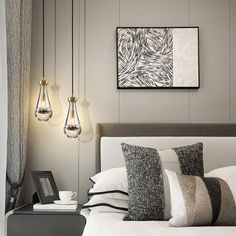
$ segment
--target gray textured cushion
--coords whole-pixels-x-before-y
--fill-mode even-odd
[[[151,148],[147,148],[125,144],[123,142],[122,146],[122,150],[125,158],[127,168],[128,184],[129,201],[128,208],[128,213],[123,220],[152,220],[163,219],[164,215],[164,199],[163,189],[162,172],[160,158],[158,154],[156,149]]]
[[[189,145],[175,148],[171,149],[174,150],[176,153],[178,157],[180,165],[181,173],[181,174],[185,175],[204,176],[203,163],[203,144],[201,143],[195,143],[197,144]]]
[[[200,176],[203,176],[203,159],[202,155],[203,151],[203,144],[199,143],[192,145],[159,151],[153,148],[142,147],[123,143],[121,145],[127,168],[128,186],[129,202],[128,213],[124,218],[124,220],[158,220],[169,219],[170,215],[169,185],[164,184],[163,177],[167,178],[164,174],[163,167],[165,168],[172,165],[172,170],[179,169],[179,174],[188,174]],[[172,164],[174,159],[174,165]]]

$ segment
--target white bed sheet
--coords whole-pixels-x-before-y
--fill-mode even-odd
[[[105,212],[101,213],[92,213],[92,211],[89,215],[85,215],[87,220],[87,222],[84,231],[83,236],[236,236],[236,227],[177,227],[171,227],[168,225],[168,221],[123,221],[124,214],[118,213],[111,213]]]

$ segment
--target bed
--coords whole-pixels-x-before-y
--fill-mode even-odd
[[[220,236],[224,235],[227,236],[231,236],[236,235],[236,228],[232,227],[180,227],[176,228],[168,226],[168,221],[123,221],[122,219],[124,215],[117,213],[100,213],[96,214],[93,214],[87,217],[87,222],[85,227],[83,236],[155,236],[159,235],[170,236],[179,236],[177,235],[186,236],[190,236]]]
[[[201,141],[204,145],[204,163],[206,172],[224,166],[236,165],[236,125],[224,124],[216,124],[212,125],[206,124],[98,124],[96,134],[96,160],[97,172],[103,171],[112,168],[125,166],[125,164],[120,145],[123,142],[138,145],[163,149],[176,146],[187,145]],[[120,213],[106,212],[95,213],[86,211],[82,211],[87,221],[83,236],[90,236],[94,235],[99,236],[114,235],[145,235],[149,236],[156,235],[164,235],[168,236],[175,235],[210,235],[215,236],[224,234],[229,236],[236,235],[236,227],[170,227],[167,221],[123,221],[124,214]]]

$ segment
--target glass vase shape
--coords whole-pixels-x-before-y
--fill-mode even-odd
[[[45,80],[41,80],[40,83],[40,87],[39,96],[37,102],[37,104],[35,110],[35,117],[40,121],[48,121],[52,116],[52,110],[48,94],[47,89],[48,82]]]
[[[77,110],[76,103],[77,99],[73,96],[68,98],[69,106],[68,112],[67,114],[66,121],[64,127],[64,132],[67,137],[72,138],[77,138],[81,132],[81,126]]]

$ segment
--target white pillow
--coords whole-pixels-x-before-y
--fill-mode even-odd
[[[128,185],[126,168],[124,167],[120,167],[118,168],[114,168],[103,171],[90,178],[90,179],[94,184],[94,186],[89,190],[88,195],[89,196],[100,195],[104,195],[105,197],[119,199],[124,200],[128,200]]]
[[[229,186],[230,187],[233,194],[236,199],[236,166],[227,166],[229,167],[224,167],[216,169],[215,169],[211,171],[206,174],[206,177],[217,177],[223,179]]]
[[[88,209],[93,211],[93,213],[104,212],[110,212],[127,213],[128,209],[128,200],[123,200],[106,197],[102,195],[94,195],[96,196],[92,196],[90,200],[85,204],[84,204],[82,208],[84,209],[88,208]]]

